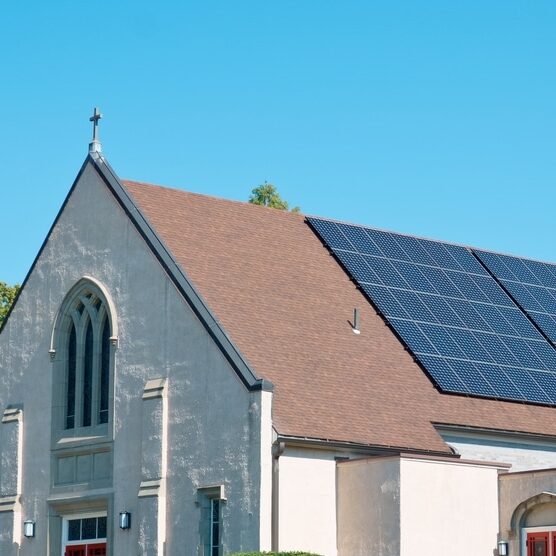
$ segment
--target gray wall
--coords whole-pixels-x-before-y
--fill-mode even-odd
[[[114,401],[112,430],[114,442],[104,439],[113,459],[112,484],[89,492],[92,507],[97,499],[111,511],[113,554],[144,554],[136,520],[128,533],[117,529],[116,514],[125,509],[137,517],[141,467],[143,390],[148,379],[167,378],[167,430],[168,448],[167,477],[166,554],[192,555],[198,553],[200,509],[196,503],[197,487],[225,483],[227,500],[223,507],[225,550],[256,549],[259,543],[260,435],[260,394],[247,391],[163,271],[93,168],[88,167],[82,176],[0,336],[0,411],[12,404],[23,404],[22,519],[31,518],[37,521],[37,538],[22,541],[20,555],[45,555],[49,520],[52,534],[58,536],[60,512],[78,509],[86,490],[81,486],[52,488],[52,365],[48,353],[54,317],[67,292],[84,275],[92,276],[105,285],[116,306],[119,329],[119,346],[115,352]],[[0,513],[0,554],[14,554],[4,531],[12,513]]]

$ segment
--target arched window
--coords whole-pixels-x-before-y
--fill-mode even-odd
[[[87,279],[82,279],[69,293],[63,303],[56,320],[51,352],[57,363],[55,386],[58,391],[58,404],[61,420],[59,428],[70,430],[107,424],[110,419],[111,379],[112,373],[112,350],[115,343],[114,324],[114,315],[103,287]]]

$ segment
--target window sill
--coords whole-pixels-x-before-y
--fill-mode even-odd
[[[102,444],[112,442],[112,438],[111,431],[108,424],[93,427],[74,429],[55,432],[52,441],[52,450],[57,450]]]

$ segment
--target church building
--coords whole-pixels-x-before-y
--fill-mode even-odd
[[[302,550],[325,556],[556,556],[556,265],[137,182],[121,180],[106,159],[95,136],[88,154],[0,332],[0,555],[9,556],[222,556],[241,551]]]

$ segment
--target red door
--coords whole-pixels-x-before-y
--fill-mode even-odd
[[[107,552],[106,547],[106,543],[98,543],[100,544],[88,545],[87,546],[87,556],[106,556]]]
[[[65,556],[106,556],[107,554],[106,543],[94,543],[96,544],[83,545],[75,545],[66,547]]]
[[[527,556],[553,556],[549,552],[549,537],[551,536],[549,532],[532,532],[527,534]],[[553,544],[554,542],[554,537],[553,538]]]
[[[65,554],[65,556],[86,556],[86,545],[80,545],[78,546],[70,546],[66,547]]]

